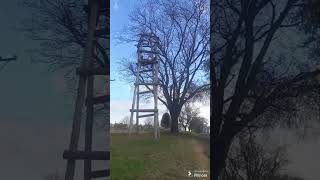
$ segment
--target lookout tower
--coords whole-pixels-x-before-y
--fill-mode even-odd
[[[154,117],[154,138],[157,139],[161,136],[160,135],[158,117],[158,88],[159,82],[158,77],[159,69],[158,56],[157,45],[159,41],[158,37],[152,34],[140,34],[140,38],[137,47],[137,64],[136,79],[134,85],[134,92],[132,106],[130,110],[131,114],[130,118],[129,131],[129,135],[131,135],[133,127],[133,123],[134,113],[136,113],[136,131],[139,132],[139,119],[147,117]],[[140,95],[149,95],[153,96],[154,108],[150,109],[142,109],[139,107],[140,99]]]

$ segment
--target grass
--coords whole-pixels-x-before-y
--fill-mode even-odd
[[[114,180],[182,180],[187,178],[186,175],[188,170],[209,170],[209,158],[208,160],[209,146],[208,141],[200,140],[199,138],[189,134],[174,135],[167,133],[162,133],[159,140],[154,140],[152,134],[145,134],[133,135],[130,137],[126,134],[112,134],[111,139],[111,179]]]

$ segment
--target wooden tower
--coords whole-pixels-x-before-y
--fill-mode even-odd
[[[136,80],[134,84],[134,92],[132,106],[130,110],[131,114],[130,118],[129,131],[129,135],[131,135],[133,127],[133,118],[135,112],[136,114],[136,131],[139,132],[139,118],[150,117],[154,116],[154,138],[157,139],[161,136],[160,135],[158,117],[158,88],[159,82],[158,78],[159,66],[158,59],[157,44],[159,40],[155,35],[151,34],[141,34],[137,47],[138,47],[137,54],[137,65]],[[140,97],[142,94],[147,95],[153,95],[154,107],[153,109],[141,109],[139,106],[140,101]],[[144,88],[144,91],[140,91],[140,88]]]
[[[84,52],[80,67],[76,70],[79,77],[78,86],[74,112],[70,144],[68,150],[64,151],[63,158],[67,160],[67,166],[65,174],[65,180],[73,180],[75,175],[76,160],[84,160],[84,180],[90,180],[94,178],[109,177],[109,166],[104,170],[92,170],[92,160],[108,161],[110,158],[110,154],[108,150],[104,151],[96,151],[92,150],[93,127],[94,117],[94,111],[95,105],[102,104],[106,106],[106,110],[109,111],[109,81],[109,24],[108,20],[109,16],[109,9],[107,6],[107,1],[101,0],[89,0],[88,4],[84,8],[88,15],[88,30]],[[95,77],[101,75],[106,77],[107,84],[106,91],[104,95],[94,97],[94,87]],[[84,149],[80,150],[78,148],[80,134],[82,114],[86,115],[85,122],[85,145]],[[106,143],[110,142],[106,135]],[[85,106],[85,113],[83,111]]]

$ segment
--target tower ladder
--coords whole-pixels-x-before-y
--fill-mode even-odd
[[[92,170],[92,160],[109,161],[110,159],[110,152],[108,151],[109,147],[109,139],[107,139],[107,144],[108,146],[106,151],[98,151],[92,150],[94,111],[95,105],[107,105],[106,110],[109,111],[108,105],[110,97],[108,87],[109,89],[109,50],[108,52],[109,38],[108,33],[109,29],[109,25],[106,19],[109,17],[109,7],[107,7],[107,1],[101,0],[89,0],[88,5],[84,6],[84,9],[87,13],[89,17],[88,20],[88,31],[82,60],[79,68],[77,68],[77,74],[79,77],[77,93],[71,133],[71,138],[68,150],[65,150],[62,157],[67,160],[67,165],[65,175],[65,180],[73,180],[75,175],[76,160],[84,160],[84,180],[90,180],[94,178],[109,177],[109,166],[104,170]],[[99,75],[106,76],[107,85],[105,95],[99,96],[94,96],[94,88],[95,76]],[[86,110],[85,127],[85,144],[84,150],[79,150],[78,148],[83,110],[84,105]],[[103,61],[98,62],[97,56],[102,57]],[[105,50],[98,53],[98,48]],[[103,47],[104,44],[108,47]]]

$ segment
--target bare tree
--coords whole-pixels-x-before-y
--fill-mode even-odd
[[[205,127],[206,129],[208,122],[207,124],[207,119],[203,117],[197,116],[196,116],[192,118],[190,122],[189,128],[191,132],[199,133],[203,133],[204,129]]]
[[[146,118],[144,121],[144,127],[147,129],[152,129],[153,127],[154,121],[152,117],[148,117],[150,118]]]
[[[245,133],[245,136],[238,136],[236,143],[234,143],[230,152],[227,159],[227,165],[224,170],[223,174],[222,179],[231,180],[270,180],[280,176],[282,172],[289,162],[287,157],[286,146],[280,146],[273,148],[267,147],[268,143],[264,142],[264,144],[259,143],[256,137],[252,134]]]
[[[67,73],[66,75],[72,75],[68,73],[74,73],[77,66],[79,66],[83,48],[84,48],[86,39],[88,18],[88,10],[85,5],[85,1],[67,0],[44,0],[42,1],[33,0],[29,1],[23,1],[23,5],[32,12],[31,17],[26,18],[22,23],[21,29],[25,31],[27,36],[40,44],[41,47],[29,50],[33,56],[33,60],[37,62],[41,62],[49,64],[52,70],[58,70],[65,69]],[[108,48],[109,44],[104,41],[96,41],[96,45],[94,60],[95,65],[103,67],[107,67],[109,60],[108,56],[109,50]],[[99,19],[101,26],[100,28],[106,32],[109,25],[108,19],[101,18]],[[109,37],[102,33],[97,32],[97,36],[107,40]]]
[[[125,124],[128,126],[129,126],[130,118],[127,116],[125,116],[125,117],[121,119],[120,123]]]
[[[315,64],[307,59],[295,58],[293,52],[287,53],[281,52],[281,44],[288,44],[289,39],[283,38],[284,34],[294,36],[293,29],[297,29],[303,20],[299,14],[304,5],[304,1],[298,0],[275,1],[271,0],[246,1],[226,0],[216,0],[211,3],[211,22],[212,26],[211,33],[213,40],[211,44],[211,59],[212,94],[211,99],[212,115],[213,137],[212,160],[214,165],[212,174],[214,180],[218,180],[222,169],[224,168],[227,155],[234,137],[243,129],[249,127],[255,127],[259,128],[269,125],[273,125],[279,120],[285,121],[294,120],[294,116],[300,110],[299,106],[305,106],[312,107],[316,106],[317,94],[319,83],[317,77],[320,73],[320,71]]]
[[[186,132],[188,127],[190,132],[190,127],[189,129],[190,124],[193,119],[197,118],[200,112],[199,113],[199,108],[195,108],[191,107],[191,105],[190,103],[186,103],[182,109],[182,110],[179,117],[179,124],[183,127]]]
[[[160,82],[159,99],[169,110],[172,122],[171,125],[171,132],[178,132],[178,120],[182,107],[185,103],[207,91],[209,87],[208,78],[205,74],[205,66],[209,59],[209,2],[205,0],[190,1],[186,0],[159,0],[153,1],[149,0],[145,0],[135,8],[130,17],[130,24],[126,32],[126,36],[121,40],[132,41],[137,41],[137,35],[141,33],[152,33],[159,37],[160,41],[158,45],[160,60],[160,67],[159,78]],[[136,66],[134,61],[125,60],[124,65],[125,77],[133,77],[135,74]],[[143,82],[147,77],[141,77]]]
[[[306,0],[307,4],[303,8],[301,13],[305,21],[304,22],[301,27],[302,32],[306,33],[307,37],[307,38],[304,42],[304,47],[306,47],[310,49],[309,54],[309,58],[313,59],[317,61],[320,55],[320,53],[318,50],[320,46],[320,35],[319,31],[320,27],[320,1],[318,0]]]
[[[32,62],[48,64],[50,71],[60,71],[64,72],[67,85],[67,92],[72,96],[76,94],[76,83],[77,85],[76,75],[77,67],[79,67],[88,32],[87,26],[88,20],[88,9],[85,1],[69,0],[23,0],[22,5],[30,11],[30,17],[26,17],[19,28],[24,31],[27,36],[40,45],[28,50],[32,57]],[[106,43],[110,35],[106,35],[109,28],[109,16],[101,16],[98,21],[100,27],[96,27],[101,30],[96,32],[96,37],[100,37],[95,42],[93,66],[99,68],[105,68],[108,72],[109,60],[109,43]],[[95,107],[95,113],[104,118],[98,118],[104,121],[109,114],[109,104],[106,103],[98,107]],[[109,83],[109,79],[106,78],[100,83],[95,84],[105,88]],[[98,89],[102,88],[95,88],[95,94],[101,94]],[[108,125],[108,123],[103,122],[103,125]]]
[[[167,113],[164,113],[161,119],[161,127],[165,128],[169,128],[170,126],[171,121],[171,117],[170,117],[169,113],[165,112]]]

